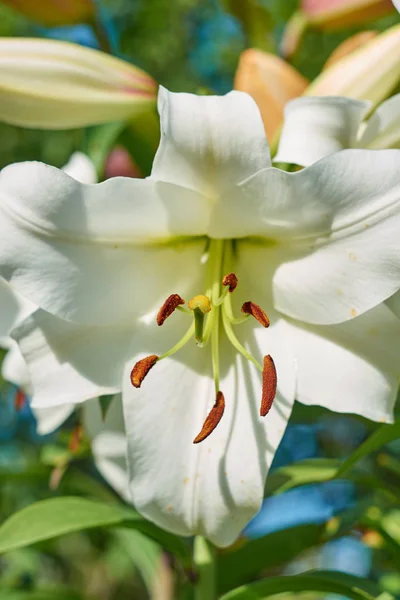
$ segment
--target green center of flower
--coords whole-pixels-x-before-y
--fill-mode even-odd
[[[131,374],[131,384],[138,389],[149,371],[157,362],[171,356],[183,348],[193,337],[200,348],[211,346],[212,367],[216,399],[215,403],[207,417],[200,432],[192,442],[199,443],[208,437],[217,426],[223,415],[225,404],[224,396],[220,389],[220,360],[219,356],[221,324],[228,339],[237,351],[256,366],[262,374],[262,387],[260,415],[264,416],[269,412],[276,393],[277,378],[274,363],[270,355],[265,356],[261,365],[239,341],[234,331],[234,327],[244,322],[252,315],[263,327],[268,327],[270,323],[268,317],[261,307],[251,301],[245,302],[241,308],[243,316],[236,318],[233,313],[231,297],[238,284],[238,279],[234,273],[223,274],[225,265],[232,261],[232,242],[228,240],[210,240],[204,258],[207,263],[206,288],[204,294],[194,296],[185,307],[185,301],[176,293],[169,296],[158,312],[156,320],[160,327],[175,310],[179,310],[189,315],[192,321],[190,326],[181,339],[171,348],[160,356],[154,354],[143,358],[134,365]]]

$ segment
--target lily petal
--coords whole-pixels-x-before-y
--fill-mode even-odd
[[[221,390],[225,397],[225,412],[219,424],[209,437],[199,444],[192,444],[215,400],[215,389],[212,379],[209,353],[192,345],[185,350],[184,356],[164,360],[156,365],[139,390],[131,388],[128,371],[124,379],[123,403],[128,439],[128,457],[131,493],[135,506],[145,517],[166,529],[180,535],[204,534],[217,546],[227,546],[235,540],[244,526],[261,506],[266,475],[290,415],[294,394],[294,373],[290,342],[285,333],[285,323],[274,314],[268,331],[250,327],[247,332],[250,347],[258,352],[269,353],[274,357],[278,374],[278,394],[268,415],[264,419],[259,416],[261,396],[261,375],[252,364],[243,361],[239,355],[233,358],[231,346],[222,346]]]
[[[267,238],[263,246],[239,241],[239,254],[247,255],[248,269],[258,268],[256,283],[263,288],[265,296],[270,294],[271,282],[267,274],[273,266],[275,270],[272,284],[275,308],[291,317],[310,323],[329,324],[343,322],[372,308],[396,292],[400,285],[400,240],[398,234],[400,223],[400,172],[398,168],[400,153],[396,150],[369,151],[347,150],[330,156],[297,173],[288,174],[274,169],[265,169],[232,192],[228,225],[235,228],[236,237],[253,235]],[[224,233],[222,228],[215,233]]]
[[[123,498],[127,501],[131,501],[129,489],[126,454],[127,450],[127,441],[123,416],[121,395],[116,395],[112,400],[105,417],[103,420],[98,400],[90,400],[83,406],[83,422],[87,433],[92,440],[91,446],[94,459],[97,469],[113,489]]]
[[[8,336],[9,333],[13,326],[14,326],[35,310],[35,306],[19,294],[15,292],[7,282],[0,277],[0,338]]]
[[[207,200],[194,192],[168,183],[128,178],[114,178],[97,185],[84,185],[74,180],[60,170],[38,163],[21,163],[7,167],[0,173],[0,252],[2,273],[11,284],[38,306],[63,318],[90,324],[97,323],[130,322],[137,316],[158,308],[169,294],[176,291],[172,286],[184,294],[193,278],[193,268],[196,273],[204,243],[200,238],[181,247],[179,236],[202,236],[206,232],[209,218],[209,206]],[[147,271],[152,271],[152,278],[142,276]]]
[[[71,403],[68,403],[57,406],[42,408],[32,407],[32,411],[37,421],[37,426],[36,430],[39,435],[46,435],[52,432],[63,424],[66,420],[73,412],[75,408],[75,404]]]
[[[384,102],[379,106],[368,121],[366,128],[358,141],[357,146],[361,148],[380,149],[400,147],[400,93]]]
[[[161,87],[159,94],[158,105],[161,122],[161,141],[153,164],[152,179],[173,183],[187,187],[213,197],[228,185],[236,183],[247,178],[262,168],[270,166],[270,156],[260,113],[254,100],[247,94],[235,91],[223,96],[199,96],[183,93],[172,93]]]
[[[349,322],[337,325],[312,327],[303,326],[293,321],[290,323],[297,368],[296,399],[304,404],[323,406],[335,412],[354,413],[378,422],[392,422],[394,405],[396,401],[400,368],[399,356],[400,342],[400,321],[382,304]]]
[[[369,102],[340,97],[303,97],[289,102],[285,108],[285,119],[277,154],[273,162],[293,163],[303,166],[309,166],[323,157],[343,149],[355,147],[359,128],[371,105]]]
[[[12,383],[23,390],[27,394],[31,394],[30,379],[28,369],[24,358],[17,343],[11,338],[7,338],[4,341],[4,347],[8,347],[8,351],[1,364],[1,373],[4,380]]]
[[[19,326],[13,330],[13,337],[18,343],[28,367],[32,397],[31,406],[39,409],[71,403],[75,404],[100,395],[116,393],[120,388],[122,375],[126,359],[132,351],[133,329],[126,326],[114,327],[93,327],[74,324],[58,318],[39,309]]]
[[[81,152],[74,152],[67,163],[63,166],[62,170],[71,177],[82,183],[91,184],[97,183],[98,179],[95,166],[91,159],[85,154]]]

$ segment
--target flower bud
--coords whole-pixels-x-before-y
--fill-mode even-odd
[[[302,94],[307,87],[308,81],[290,65],[277,56],[255,49],[247,49],[241,55],[235,77],[234,85],[235,89],[246,92],[251,95],[256,102],[260,111],[268,140],[271,142],[283,122],[283,109],[286,102]]]
[[[15,9],[28,18],[45,26],[50,27],[65,25],[70,25],[89,21],[93,19],[95,12],[94,2],[91,0],[71,0],[59,2],[61,0],[2,0],[2,2]]]
[[[400,80],[400,62],[398,58],[400,54],[400,25],[396,25],[337,62],[322,72],[306,90],[305,95],[316,96],[345,96],[356,99],[370,100],[374,107],[388,96]]]
[[[25,127],[48,129],[65,129],[128,119],[153,109],[156,97],[156,82],[143,71],[126,62],[99,51],[60,41],[24,38],[2,38],[0,42],[0,120],[8,123]]]
[[[294,13],[285,28],[281,45],[281,53],[285,58],[289,58],[297,51],[304,33],[309,26],[325,31],[333,31],[370,22],[388,14],[394,10],[391,0],[302,0],[298,11]]]
[[[324,65],[323,71],[332,66],[340,60],[362,47],[367,43],[378,35],[378,31],[361,31],[351,36],[345,40],[334,49],[328,58]]]
[[[309,24],[324,30],[335,30],[363,24],[377,19],[388,14],[393,11],[393,6],[391,0],[302,0],[301,5],[301,9],[307,17]]]

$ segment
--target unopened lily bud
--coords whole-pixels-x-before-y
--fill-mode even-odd
[[[304,33],[307,28],[311,27],[326,31],[333,31],[374,21],[378,18],[390,14],[394,10],[391,0],[302,0],[298,11],[294,13],[286,26],[283,36],[281,47],[281,53],[286,58],[293,56],[300,44]]]
[[[325,30],[336,30],[373,21],[394,11],[391,0],[302,0],[301,5],[301,9],[306,16],[310,25]]]
[[[156,82],[143,71],[126,62],[108,55],[102,52],[66,42],[50,40],[23,38],[1,38],[0,43],[0,120],[9,123],[25,127],[48,129],[66,129],[132,118],[154,109],[156,96]]]
[[[345,96],[356,99],[369,100],[375,106],[388,96],[400,80],[400,25],[396,25],[383,33],[321,73],[306,90],[305,95],[316,96]]]
[[[235,89],[246,92],[256,101],[262,117],[267,138],[271,142],[283,122],[283,106],[290,100],[302,94],[308,85],[308,81],[290,65],[280,58],[272,54],[254,49],[247,49],[241,54],[234,82]]]
[[[2,0],[3,3],[15,9],[28,18],[45,26],[51,27],[63,25],[70,25],[80,23],[87,22],[93,19],[95,12],[95,8],[93,0],[70,0],[66,1],[54,0]]]
[[[362,31],[358,33],[351,36],[345,40],[335,48],[328,58],[324,65],[323,70],[325,70],[360,48],[373,39],[378,35],[378,31]]]

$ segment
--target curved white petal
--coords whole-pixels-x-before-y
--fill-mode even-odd
[[[93,184],[97,183],[98,179],[94,164],[90,158],[85,154],[81,152],[74,152],[67,163],[63,166],[62,170],[69,176],[82,183],[89,184]]]
[[[35,310],[35,306],[15,291],[11,287],[4,279],[0,277],[0,338],[8,336],[9,333],[14,326]]]
[[[385,300],[385,303],[394,314],[400,319],[400,291],[399,291],[394,294]]]
[[[304,404],[323,406],[335,412],[354,413],[379,422],[393,422],[393,408],[396,400],[399,383],[400,367],[400,322],[383,304],[347,323],[327,326],[304,326],[294,321],[290,322],[292,338],[297,367],[297,378],[296,399]]]
[[[188,244],[179,243],[179,236],[202,236],[206,231],[209,218],[208,202],[195,192],[166,183],[128,178],[114,178],[98,185],[84,185],[74,180],[60,170],[38,163],[24,163],[8,166],[0,173],[0,260],[2,274],[19,290],[39,306],[63,318],[88,324],[94,323],[131,322],[135,317],[158,307],[169,294],[178,290],[183,294],[202,253],[204,242],[200,239]],[[174,243],[162,245],[169,240]]]
[[[203,534],[218,546],[226,546],[232,543],[246,524],[261,506],[266,475],[290,415],[294,396],[294,363],[284,321],[275,318],[269,330],[256,328],[252,334],[252,324],[246,324],[243,330],[255,355],[270,353],[274,358],[278,374],[278,394],[270,412],[264,419],[259,416],[261,393],[261,375],[254,366],[235,353],[223,338],[220,388],[225,397],[225,412],[215,431],[201,443],[195,445],[191,442],[199,432],[208,413],[215,401],[215,390],[211,375],[211,358],[209,348],[201,350],[192,343],[180,353],[155,365],[143,383],[140,390],[131,388],[128,372],[124,379],[123,403],[128,440],[128,458],[131,491],[134,504],[145,517],[166,529],[180,535]],[[156,342],[153,348],[157,352]]]
[[[21,388],[25,393],[30,394],[31,390],[29,372],[24,358],[17,343],[11,338],[7,338],[8,342],[7,346],[9,349],[2,362],[1,368],[2,378],[7,381]]]
[[[214,197],[228,185],[239,182],[271,164],[269,150],[259,109],[253,99],[247,94],[235,91],[221,97],[215,96],[200,96],[184,93],[172,93],[160,87],[158,104],[161,121],[161,138],[160,145],[155,157],[151,177],[158,180],[182,185],[210,196]]]
[[[400,94],[397,94],[384,102],[379,106],[368,121],[367,125],[357,143],[357,146],[361,148],[380,149],[398,147],[400,143]]]
[[[63,424],[66,420],[73,412],[75,408],[75,404],[71,403],[63,404],[58,406],[54,406],[43,408],[32,407],[32,412],[33,412],[37,422],[37,433],[40,435],[45,435],[51,433]]]
[[[249,251],[248,268],[255,272],[255,280],[269,293],[270,279],[263,274],[274,267],[273,288],[275,308],[290,316],[309,323],[331,324],[345,321],[372,308],[397,291],[400,286],[400,168],[400,152],[396,150],[369,151],[349,150],[337,153],[295,174],[267,169],[244,183],[231,198],[231,209],[229,217],[236,226],[235,235],[257,235],[266,238],[264,247],[254,244],[254,255],[251,245],[244,241],[239,243],[242,253]]]
[[[125,325],[117,327],[101,327],[77,325],[58,318],[39,309],[12,332],[17,341],[28,367],[32,391],[32,407],[40,409],[70,403],[76,404],[99,395],[114,393],[120,389],[125,362],[132,352],[132,342],[135,331]]]
[[[112,400],[103,421],[98,399],[91,400],[83,406],[83,422],[87,433],[92,440],[92,451],[95,463],[97,468],[104,478],[117,492],[125,500],[130,501],[130,497],[126,458],[127,444],[123,416],[121,396],[117,394]]]
[[[327,97],[304,97],[289,101],[285,108],[285,117],[277,154],[273,160],[277,162],[294,163],[303,166],[308,166],[328,155],[343,149],[355,147],[358,131],[361,123],[372,103],[341,97]]]
[[[395,7],[400,13],[400,0],[392,0],[393,3]]]

